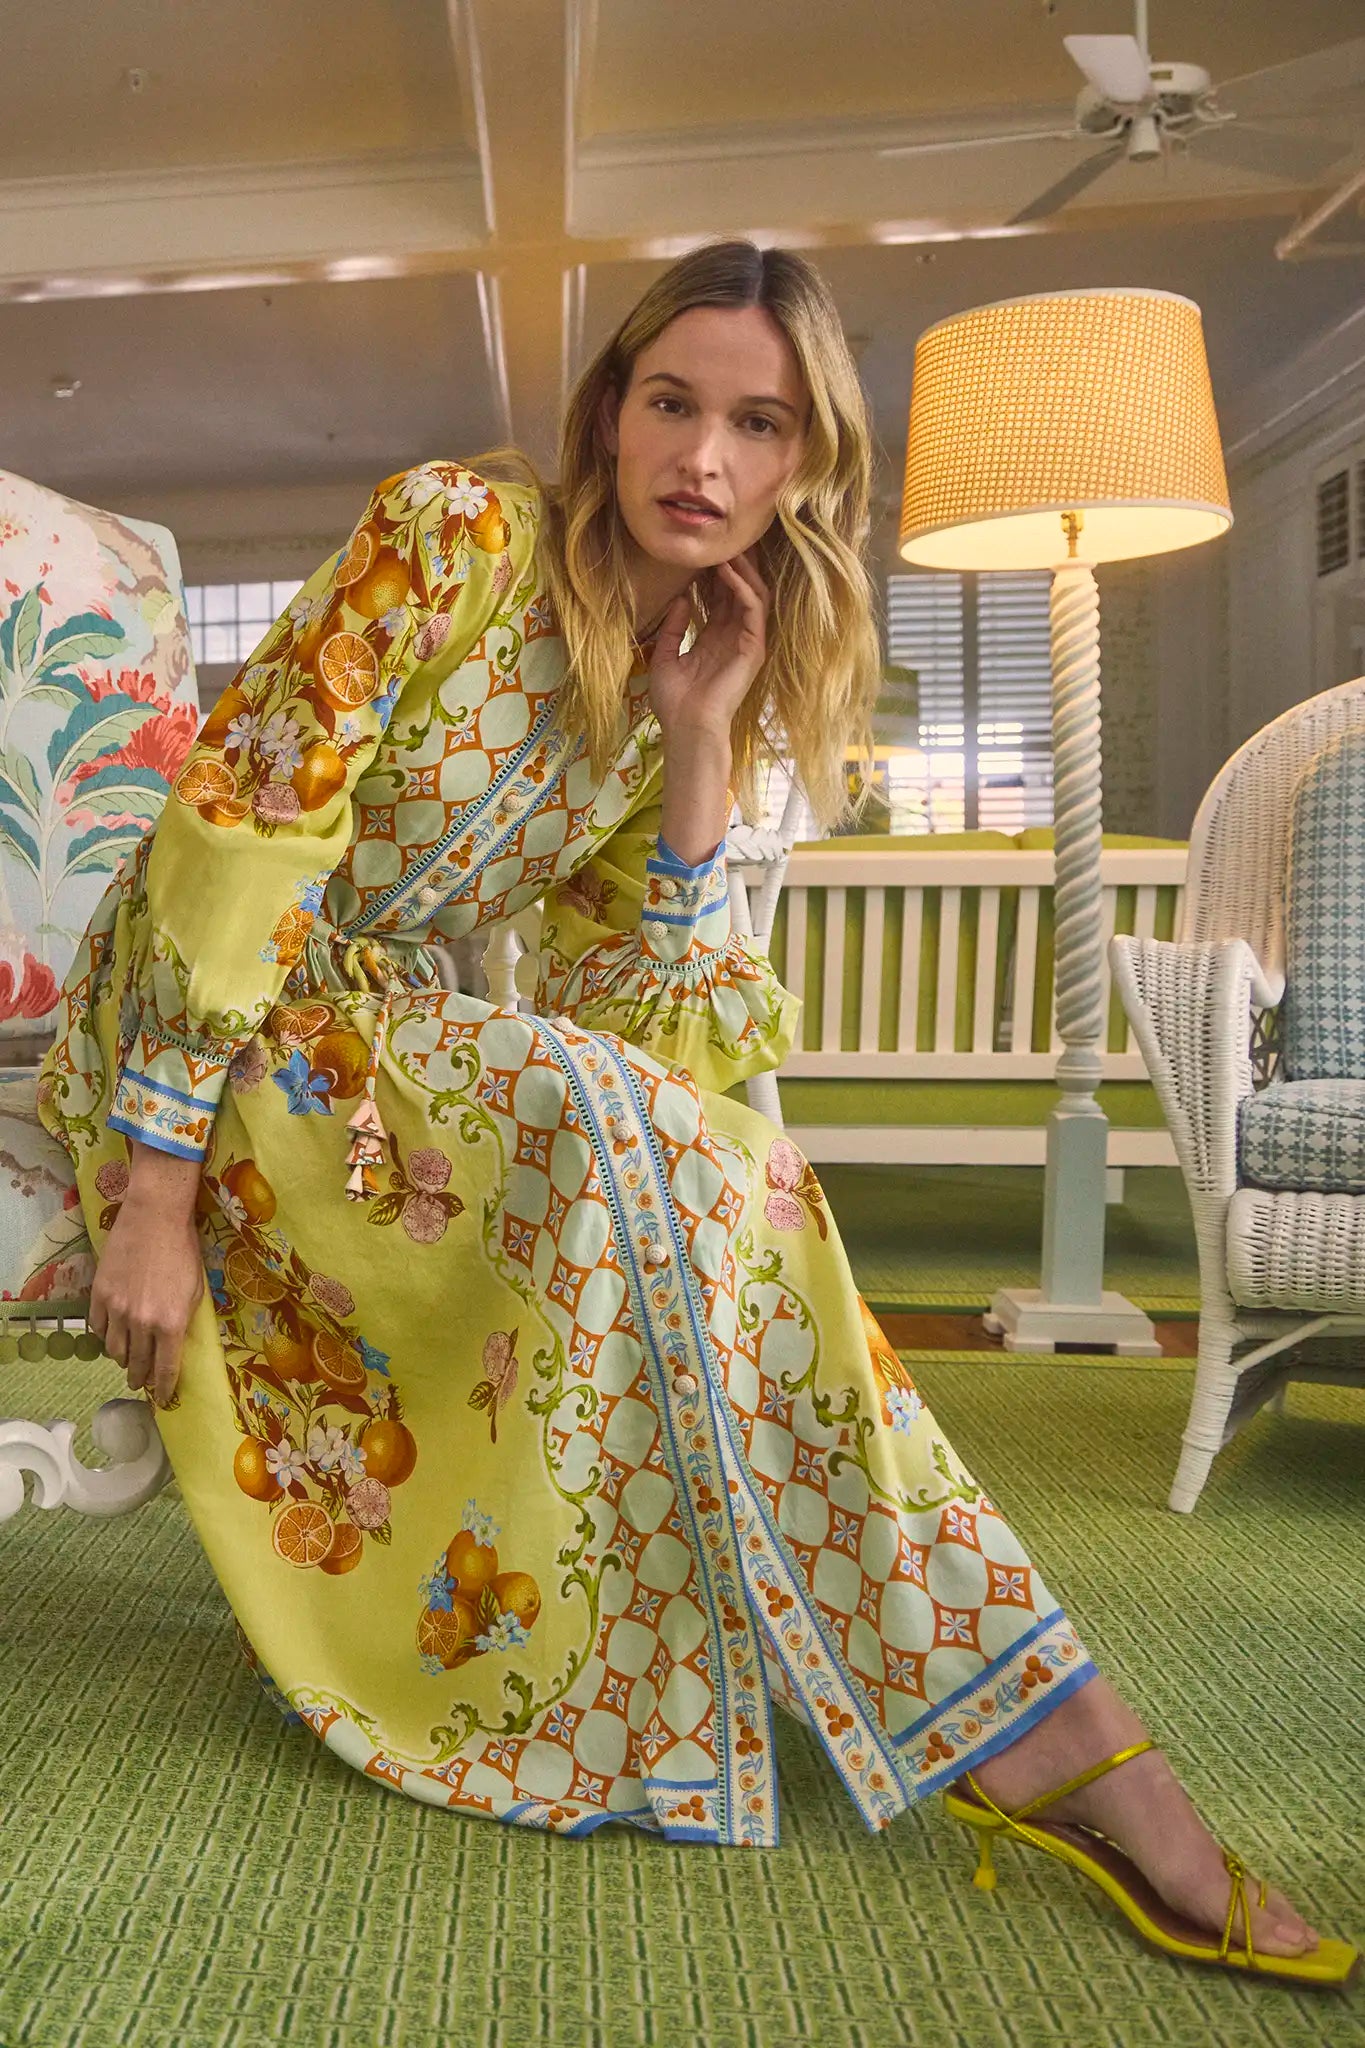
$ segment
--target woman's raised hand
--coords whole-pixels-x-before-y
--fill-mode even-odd
[[[687,593],[682,593],[670,606],[660,627],[650,668],[649,697],[664,736],[685,729],[729,736],[732,720],[759,671],[766,654],[766,630],[771,594],[757,568],[755,547],[708,571],[706,596],[709,617],[686,654],[679,651],[692,616]]]

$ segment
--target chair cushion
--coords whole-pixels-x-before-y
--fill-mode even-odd
[[[1244,1099],[1239,1122],[1239,1178],[1246,1184],[1267,1189],[1327,1193],[1365,1193],[1365,1081],[1331,1079],[1277,1082]]]
[[[111,875],[156,817],[197,728],[199,711],[176,544],[166,529],[87,506],[22,478],[0,470],[0,677],[5,713],[0,770],[0,1039],[46,1040],[53,1029],[59,990],[91,914]]]
[[[0,1076],[0,1299],[30,1301],[79,1310],[88,1294],[94,1263],[70,1164],[64,1150],[39,1124],[36,1107],[37,1070],[18,1070]]]
[[[1357,728],[1341,734],[1313,757],[1297,783],[1291,805],[1286,921],[1286,993],[1281,1017],[1284,1072],[1290,1080],[1331,1078],[1365,1080],[1365,729]]]

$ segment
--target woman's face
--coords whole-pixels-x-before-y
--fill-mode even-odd
[[[614,392],[605,398],[599,420],[607,447],[615,455],[618,500],[628,532],[644,557],[678,572],[684,584],[691,576],[742,553],[763,535],[773,520],[778,494],[799,464],[810,406],[796,355],[780,326],[764,308],[700,307],[681,314],[636,358],[629,388],[618,406]]]

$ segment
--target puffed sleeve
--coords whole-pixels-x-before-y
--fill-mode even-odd
[[[723,840],[710,859],[689,868],[660,840],[661,800],[639,810],[605,839],[585,866],[547,895],[542,933],[536,1005],[542,1015],[565,1015],[588,1028],[611,1031],[668,1062],[686,1068],[702,1088],[722,1092],[755,1074],[778,1067],[793,1044],[801,1000],[781,987],[764,953],[732,929]]]
[[[236,1050],[256,1032],[303,952],[328,880],[350,839],[354,788],[372,761],[401,697],[429,688],[463,660],[524,579],[534,548],[534,493],[495,485],[454,464],[432,462],[378,485],[344,549],[315,572],[210,713],[131,875],[133,948],[120,1014],[118,1072],[109,1126],[154,1148],[193,1158],[206,1153],[228,1066]]]

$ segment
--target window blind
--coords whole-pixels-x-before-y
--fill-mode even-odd
[[[892,575],[888,580],[887,623],[888,659],[915,669],[919,680],[920,744],[926,759],[926,810],[931,831],[988,828],[1011,832],[1052,822],[1052,789],[1049,576],[1044,573],[995,572],[984,575],[924,571]]]

